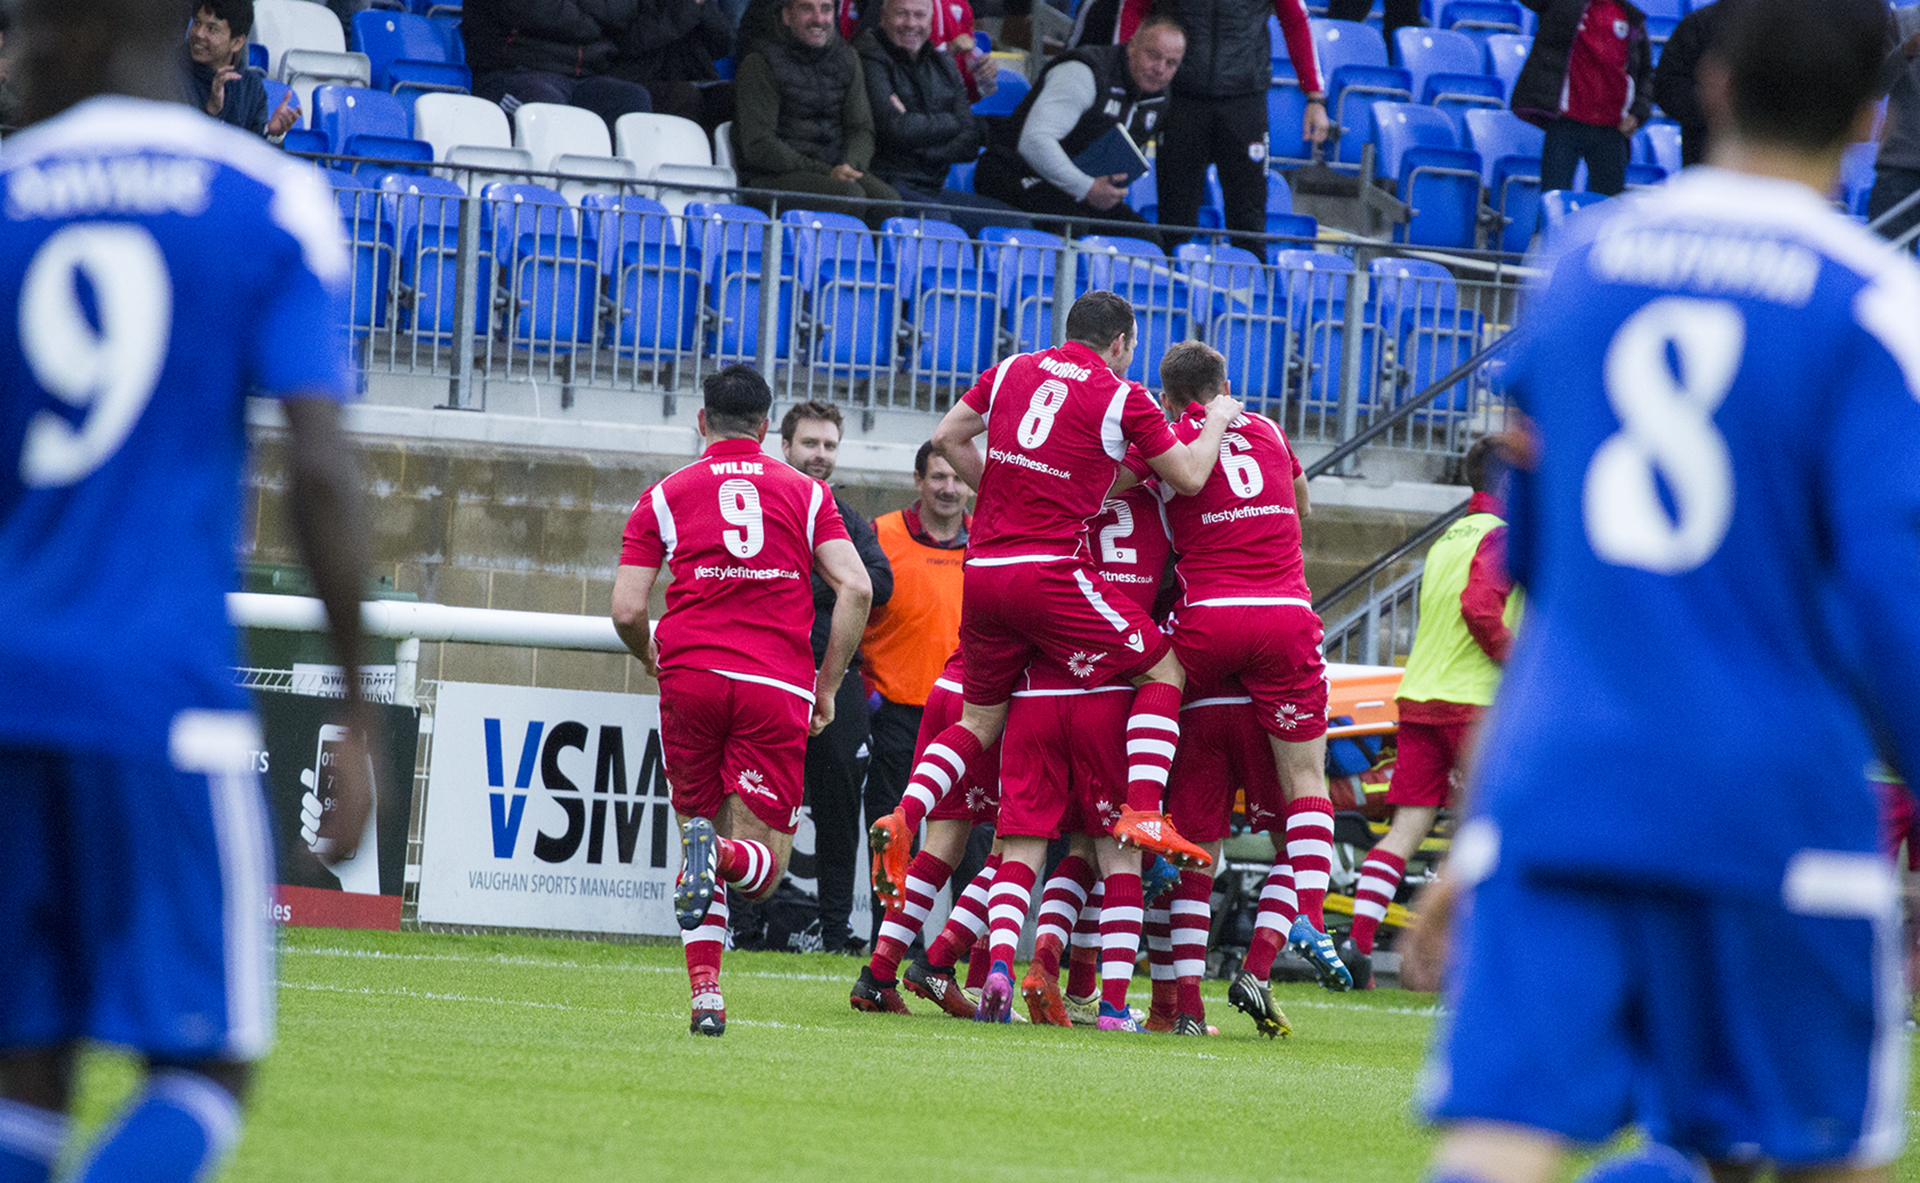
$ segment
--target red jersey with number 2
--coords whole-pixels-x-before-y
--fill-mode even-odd
[[[1144,457],[1158,457],[1176,444],[1160,407],[1142,386],[1114,375],[1097,353],[1083,344],[1071,342],[1042,352],[1014,355],[983,374],[962,400],[987,420],[985,462],[968,550],[969,565],[1087,557],[1086,525],[1098,513],[1130,443]]]
[[[1111,587],[1146,612],[1152,612],[1172,545],[1155,483],[1133,487],[1106,503],[1090,523],[1089,535],[1096,567]],[[1087,679],[1042,654],[1029,665],[1023,690],[1087,689]]]
[[[809,636],[814,614],[811,585],[814,549],[824,541],[849,538],[826,484],[764,454],[753,439],[730,439],[711,444],[698,461],[663,478],[642,495],[626,526],[621,565],[669,568],[673,577],[665,592],[666,611],[656,627],[660,667],[706,670],[734,678],[774,685],[812,701],[815,673]]]
[[[1199,494],[1181,497],[1164,488],[1162,494],[1173,539],[1184,604],[1231,597],[1285,597],[1307,602],[1311,597],[1304,575],[1301,529],[1295,502],[1294,479],[1304,471],[1280,428],[1270,420],[1251,413],[1236,418],[1223,436],[1219,460]],[[1174,435],[1184,443],[1201,435],[1206,407],[1195,401],[1174,426]]]

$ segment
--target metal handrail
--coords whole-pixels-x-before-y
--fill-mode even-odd
[[[1309,480],[1329,472],[1369,443],[1411,417],[1468,376],[1496,353],[1505,347],[1515,334],[1504,334],[1423,391],[1404,402],[1392,412],[1351,436],[1344,442],[1306,467],[1303,475]]]
[[[1440,534],[1467,514],[1468,500],[1437,516],[1397,546],[1378,557],[1364,569],[1325,595],[1316,598],[1313,604],[1314,611],[1323,614],[1326,609],[1336,604],[1360,587],[1372,581],[1383,571],[1406,557],[1414,551],[1428,545]]]

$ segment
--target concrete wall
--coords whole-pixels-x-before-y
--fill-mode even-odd
[[[625,524],[644,487],[691,459],[685,456],[360,434],[359,439],[372,526],[374,571],[427,603],[596,615],[607,614]],[[1313,485],[1314,510],[1306,521],[1307,575],[1316,592],[1328,591],[1465,493],[1435,486],[1374,488],[1323,477]],[[422,647],[421,674],[432,679],[636,692],[655,689],[636,660],[618,655],[430,642]],[[261,562],[296,563],[300,559],[285,511],[287,483],[283,432],[257,423],[240,557]],[[852,469],[841,494],[870,518],[914,499],[909,475]]]

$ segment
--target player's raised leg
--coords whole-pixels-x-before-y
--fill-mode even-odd
[[[898,993],[898,964],[920,931],[937,897],[952,877],[953,867],[964,854],[970,826],[960,819],[941,819],[928,823],[926,844],[907,867],[904,898],[898,905],[889,904],[880,927],[874,952],[853,988],[849,1000],[855,1010],[904,1013],[908,1011]]]

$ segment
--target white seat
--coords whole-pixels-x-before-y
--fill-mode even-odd
[[[642,195],[654,198],[675,215],[683,214],[687,204],[694,201],[732,203],[735,195],[730,192],[714,192],[711,187],[718,186],[730,191],[738,182],[734,169],[715,165],[682,164],[669,162],[657,165],[648,179],[660,183],[642,190]],[[707,188],[694,189],[679,188],[678,185],[699,185]]]
[[[713,138],[713,149],[712,163],[731,169],[737,169],[731,140],[732,120],[720,124],[716,127]]]
[[[593,112],[567,105],[543,103],[523,103],[514,112],[514,145],[528,150],[533,156],[536,169],[552,171],[555,157],[568,154],[611,158],[611,142],[604,120]]]
[[[415,103],[413,121],[414,137],[432,144],[436,160],[445,160],[449,149],[457,145],[510,149],[513,142],[511,129],[505,113],[496,103],[469,95],[441,94],[423,94]]]
[[[711,166],[714,162],[711,144],[703,130],[693,121],[672,115],[633,113],[620,117],[615,124],[616,154],[638,163],[643,176],[650,176],[658,165],[670,163],[684,165]]]
[[[579,205],[580,197],[589,192],[609,193],[618,196],[624,194],[631,183],[642,179],[637,165],[624,157],[580,155],[563,153],[555,157],[551,164],[552,171],[586,179],[568,179],[560,181],[557,187],[570,204]]]
[[[525,175],[533,169],[533,159],[525,149],[501,146],[460,144],[449,147],[441,158],[445,164],[465,166],[462,170],[449,169],[437,170],[440,174],[463,185],[469,194],[478,195],[486,185],[496,182],[527,183],[535,179]]]
[[[303,110],[311,110],[311,92],[317,84],[330,83],[364,86],[371,84],[370,62],[365,54],[347,52],[344,35],[338,18],[327,6],[307,0],[257,0],[250,39],[264,46],[269,53],[268,76],[289,85],[299,94]]]

